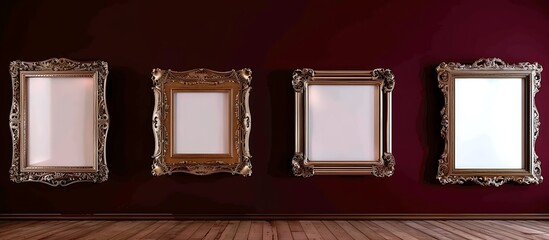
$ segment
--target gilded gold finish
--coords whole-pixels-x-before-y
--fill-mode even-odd
[[[251,129],[251,116],[249,108],[249,95],[251,88],[251,70],[247,69],[219,72],[206,69],[197,69],[180,72],[168,70],[153,69],[152,73],[153,89],[155,97],[155,105],[152,120],[152,124],[155,140],[155,150],[153,155],[152,174],[156,176],[181,172],[199,175],[207,175],[220,172],[226,172],[248,176],[252,174],[251,156],[249,150],[249,136]],[[231,150],[229,154],[174,154],[172,149],[173,135],[173,126],[171,122],[173,118],[173,105],[172,94],[179,91],[206,92],[228,92],[230,97],[229,120],[231,132],[229,140]]]
[[[12,135],[13,147],[12,164],[10,170],[10,180],[18,183],[23,182],[41,182],[53,186],[64,186],[78,182],[105,182],[108,178],[108,170],[106,160],[106,141],[109,125],[109,115],[107,109],[105,94],[106,83],[108,72],[108,64],[102,61],[86,62],[79,62],[63,58],[54,58],[39,62],[14,61],[10,63],[10,73],[12,80],[13,93],[12,98],[12,105],[10,115],[10,127]],[[70,166],[48,167],[35,167],[27,166],[27,114],[27,93],[26,82],[29,77],[93,77],[95,96],[94,114],[96,118],[95,131],[95,144],[96,152],[94,165],[90,167],[74,167]]]
[[[395,82],[393,73],[388,69],[377,69],[370,71],[316,71],[312,69],[305,68],[294,70],[292,83],[295,93],[295,126],[296,130],[295,141],[295,152],[292,161],[292,169],[295,176],[310,177],[315,174],[320,175],[373,175],[377,177],[389,177],[394,173],[395,160],[391,150],[391,95]],[[308,128],[307,103],[306,95],[308,86],[316,84],[343,85],[374,85],[378,87],[380,92],[379,111],[379,126],[375,126],[379,134],[379,149],[380,155],[376,161],[314,161],[314,159],[308,159],[306,145],[308,141],[306,133]]]
[[[444,96],[444,106],[441,111],[442,119],[441,135],[445,142],[444,150],[439,160],[437,179],[443,184],[463,184],[469,181],[485,186],[499,186],[507,182],[514,182],[522,184],[540,184],[543,180],[541,173],[541,163],[535,152],[535,142],[539,134],[540,121],[534,98],[541,85],[541,78],[542,66],[537,63],[522,62],[517,64],[508,64],[497,58],[483,59],[476,60],[472,65],[451,62],[447,63],[442,63],[437,67],[438,77],[438,85]],[[522,145],[523,157],[523,169],[456,169],[454,147],[455,131],[454,127],[455,115],[454,103],[455,93],[454,87],[456,76],[463,77],[481,77],[488,78],[515,77],[525,79],[526,83],[522,94],[524,106],[523,116],[526,120],[522,129],[523,138],[525,142]]]

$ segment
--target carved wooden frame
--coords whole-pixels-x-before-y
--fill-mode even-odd
[[[294,70],[292,83],[295,93],[295,152],[292,161],[292,167],[294,176],[310,177],[315,174],[320,175],[373,175],[377,177],[389,177],[394,173],[395,160],[391,150],[391,96],[395,81],[393,73],[388,69],[377,69],[370,71],[321,71],[305,68]],[[307,139],[308,123],[306,122],[307,116],[307,102],[306,98],[308,86],[316,84],[343,85],[375,85],[379,87],[380,105],[379,128],[380,146],[379,157],[378,161],[373,162],[357,161],[311,161],[308,157],[305,146]]]
[[[539,134],[539,114],[535,104],[535,96],[541,85],[541,76],[542,66],[537,63],[522,62],[515,64],[508,64],[497,58],[482,58],[470,65],[452,62],[448,63],[442,63],[437,67],[438,77],[438,85],[444,96],[444,106],[441,111],[442,119],[441,135],[445,142],[444,150],[439,160],[437,179],[443,184],[463,184],[468,181],[485,186],[499,186],[507,182],[514,182],[522,184],[540,184],[543,180],[541,173],[541,163],[535,152],[535,142]],[[523,151],[523,169],[455,169],[454,149],[453,145],[455,137],[454,130],[454,103],[455,93],[454,86],[456,76],[463,77],[481,77],[494,78],[513,77],[520,78],[525,80],[523,93],[524,119],[522,131],[524,136]]]
[[[10,72],[13,91],[10,118],[10,126],[13,144],[12,163],[10,170],[10,180],[17,183],[24,182],[39,182],[54,186],[64,186],[78,182],[105,182],[108,178],[108,170],[106,160],[106,141],[109,125],[109,116],[107,108],[105,93],[108,70],[108,64],[102,61],[84,62],[79,62],[63,58],[53,58],[48,60],[37,62],[14,61],[10,63]],[[94,113],[95,117],[94,144],[96,150],[94,166],[90,167],[65,166],[47,167],[34,167],[26,166],[27,140],[27,105],[26,82],[28,77],[89,77],[94,79],[95,98]]]
[[[156,176],[181,172],[197,175],[207,175],[215,173],[224,172],[246,176],[250,176],[252,172],[251,157],[249,150],[249,137],[251,129],[251,116],[249,108],[249,95],[251,88],[252,73],[250,69],[234,70],[223,72],[214,71],[207,69],[196,69],[180,72],[169,70],[157,69],[152,70],[153,89],[155,97],[155,105],[152,120],[152,124],[155,140],[155,150],[153,155],[152,174]],[[225,157],[218,154],[179,154],[175,156],[172,152],[171,148],[173,133],[172,125],[170,121],[173,117],[171,108],[172,102],[170,94],[174,91],[228,91],[231,97],[230,104],[230,121],[232,125],[229,136],[232,147],[231,157]]]

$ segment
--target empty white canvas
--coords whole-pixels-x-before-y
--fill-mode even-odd
[[[230,131],[229,122],[229,92],[176,92],[174,98],[174,123],[175,130],[174,145],[176,154],[226,154],[230,152],[229,143],[229,135]]]
[[[375,161],[379,160],[379,115],[378,111],[379,101],[379,87],[372,85],[309,85],[307,90],[308,92],[308,142],[307,149],[308,159],[312,161]]]
[[[32,167],[49,166],[82,166],[87,167],[94,166],[96,146],[94,140],[95,121],[96,115],[94,111],[96,93],[93,78],[67,77],[57,77],[53,78],[43,77],[32,77],[27,79],[27,96],[28,100],[27,111],[28,128],[27,133],[28,140],[27,165]]]
[[[520,169],[522,165],[522,145],[524,141],[522,137],[523,97],[522,80],[518,78],[455,78],[455,169]]]

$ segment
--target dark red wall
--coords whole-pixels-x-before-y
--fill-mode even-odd
[[[437,87],[435,67],[442,61],[472,62],[480,57],[498,57],[508,62],[536,61],[549,68],[549,3],[545,1],[432,1],[286,1],[211,2],[200,1],[1,1],[0,66],[3,71],[0,89],[0,127],[0,213],[102,213],[253,214],[346,213],[549,213],[549,183],[531,186],[508,184],[498,188],[470,186],[441,185],[435,178],[438,158],[442,150],[439,112],[442,105],[442,95]],[[8,122],[11,100],[11,82],[8,72],[9,61],[20,59],[30,61],[44,60],[52,57],[65,57],[77,60],[103,60],[109,62],[107,97],[111,120],[108,138],[107,158],[110,171],[109,181],[101,184],[84,183],[63,187],[52,187],[38,183],[11,183],[7,174],[11,163],[11,138]],[[395,175],[389,178],[366,176],[316,176],[305,179],[292,176],[290,163],[294,148],[294,94],[290,83],[292,70],[304,67],[323,69],[371,69],[381,67],[392,69],[396,76],[396,87],[393,94],[393,150],[397,162]],[[155,177],[150,174],[154,144],[151,123],[153,100],[150,72],[155,67],[178,70],[202,67],[218,70],[248,67],[253,70],[251,101],[252,118],[251,151],[253,158],[253,175],[247,178],[222,174],[202,177],[183,174]],[[549,90],[543,85],[536,98],[541,116],[541,133],[536,145],[545,176],[549,170]]]

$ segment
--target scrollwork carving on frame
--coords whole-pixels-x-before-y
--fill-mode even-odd
[[[109,172],[106,161],[106,142],[110,119],[107,108],[105,92],[108,72],[108,64],[102,61],[84,62],[79,62],[64,58],[53,58],[41,62],[11,61],[9,70],[12,80],[12,103],[9,120],[12,137],[12,163],[9,171],[10,175],[10,180],[17,183],[26,182],[39,182],[54,186],[65,186],[79,182],[90,182],[99,183],[107,180]],[[69,74],[72,76],[94,76],[97,85],[96,100],[96,126],[95,130],[96,134],[96,167],[95,171],[81,171],[76,167],[61,167],[64,171],[58,171],[56,167],[45,167],[44,170],[32,171],[22,171],[21,167],[24,160],[21,153],[27,151],[27,146],[22,145],[22,133],[25,127],[21,119],[24,114],[22,104],[26,104],[26,100],[21,98],[22,94],[21,83],[26,80],[21,78],[23,72],[32,72],[34,76],[43,76],[54,77],[58,74]],[[48,72],[43,74],[40,72]]]
[[[305,160],[303,154],[304,153],[299,152],[295,153],[293,158],[292,159],[292,168],[294,176],[309,177],[313,176],[314,174],[314,167],[305,164]]]
[[[463,184],[467,182],[472,182],[484,186],[493,186],[497,187],[509,182],[513,182],[521,184],[540,184],[543,180],[541,173],[541,164],[535,151],[535,143],[539,133],[539,128],[540,124],[538,111],[536,107],[534,98],[541,85],[541,73],[543,69],[541,65],[537,63],[522,62],[514,64],[509,64],[498,58],[482,58],[471,64],[463,64],[454,62],[442,63],[436,68],[438,75],[438,86],[444,97],[444,106],[441,111],[441,136],[444,140],[444,149],[438,161],[437,179],[443,184]],[[508,75],[517,72],[527,72],[522,76],[533,84],[525,84],[525,89],[523,93],[527,102],[531,102],[531,115],[527,113],[527,119],[531,119],[531,123],[528,127],[532,134],[526,134],[525,141],[529,142],[523,146],[532,146],[532,148],[524,151],[530,151],[531,158],[527,159],[528,165],[524,170],[527,174],[522,173],[514,175],[513,173],[505,172],[488,172],[481,170],[475,170],[471,173],[466,174],[455,172],[450,145],[453,141],[453,133],[451,132],[452,112],[452,108],[450,100],[454,94],[451,90],[451,86],[455,78],[455,74],[463,74],[459,76],[472,73],[476,76],[483,74],[483,71],[488,71],[491,76],[495,77]]]
[[[383,154],[382,160],[382,164],[373,166],[373,175],[377,177],[388,177],[392,176],[394,172],[395,160],[395,159],[392,153],[387,153],[387,152]]]
[[[385,93],[390,92],[393,90],[395,83],[394,75],[390,69],[384,69],[381,68],[373,70],[372,74],[372,78],[375,79],[379,79],[383,80],[383,90]]]
[[[321,175],[372,175],[378,177],[389,177],[393,175],[395,167],[395,159],[391,151],[391,93],[394,89],[395,81],[394,75],[390,69],[386,69],[380,68],[369,71],[318,71],[307,68],[294,70],[292,77],[292,83],[295,93],[295,151],[291,163],[294,176],[305,177],[310,177],[316,174]],[[317,161],[308,159],[307,146],[306,148],[308,125],[308,102],[307,98],[308,94],[308,88],[312,85],[366,85],[375,86],[379,99],[378,111],[375,116],[380,119],[375,127],[380,137],[378,140],[380,152],[375,160],[353,161],[340,160],[326,161]]]
[[[302,68],[304,69],[298,69],[293,72],[293,76],[292,83],[293,87],[296,92],[303,92],[304,85],[314,77],[314,70],[306,68]]]
[[[249,96],[251,88],[252,71],[247,68],[239,70],[233,70],[225,72],[220,72],[202,68],[181,72],[169,70],[162,70],[157,68],[152,71],[153,90],[155,98],[155,103],[152,118],[152,127],[155,139],[155,148],[153,156],[152,173],[155,176],[159,176],[179,172],[197,175],[208,175],[223,172],[245,176],[250,176],[252,173],[251,157],[249,149],[249,140],[251,129],[251,115],[249,105]],[[170,138],[169,139],[170,131],[166,123],[169,116],[169,104],[166,87],[167,83],[174,83],[185,88],[199,89],[205,86],[221,86],[228,83],[235,84],[239,86],[233,99],[235,121],[236,131],[233,135],[233,140],[234,148],[238,157],[238,162],[233,164],[213,159],[205,162],[197,162],[182,160],[177,163],[168,163],[165,158],[168,153]]]

